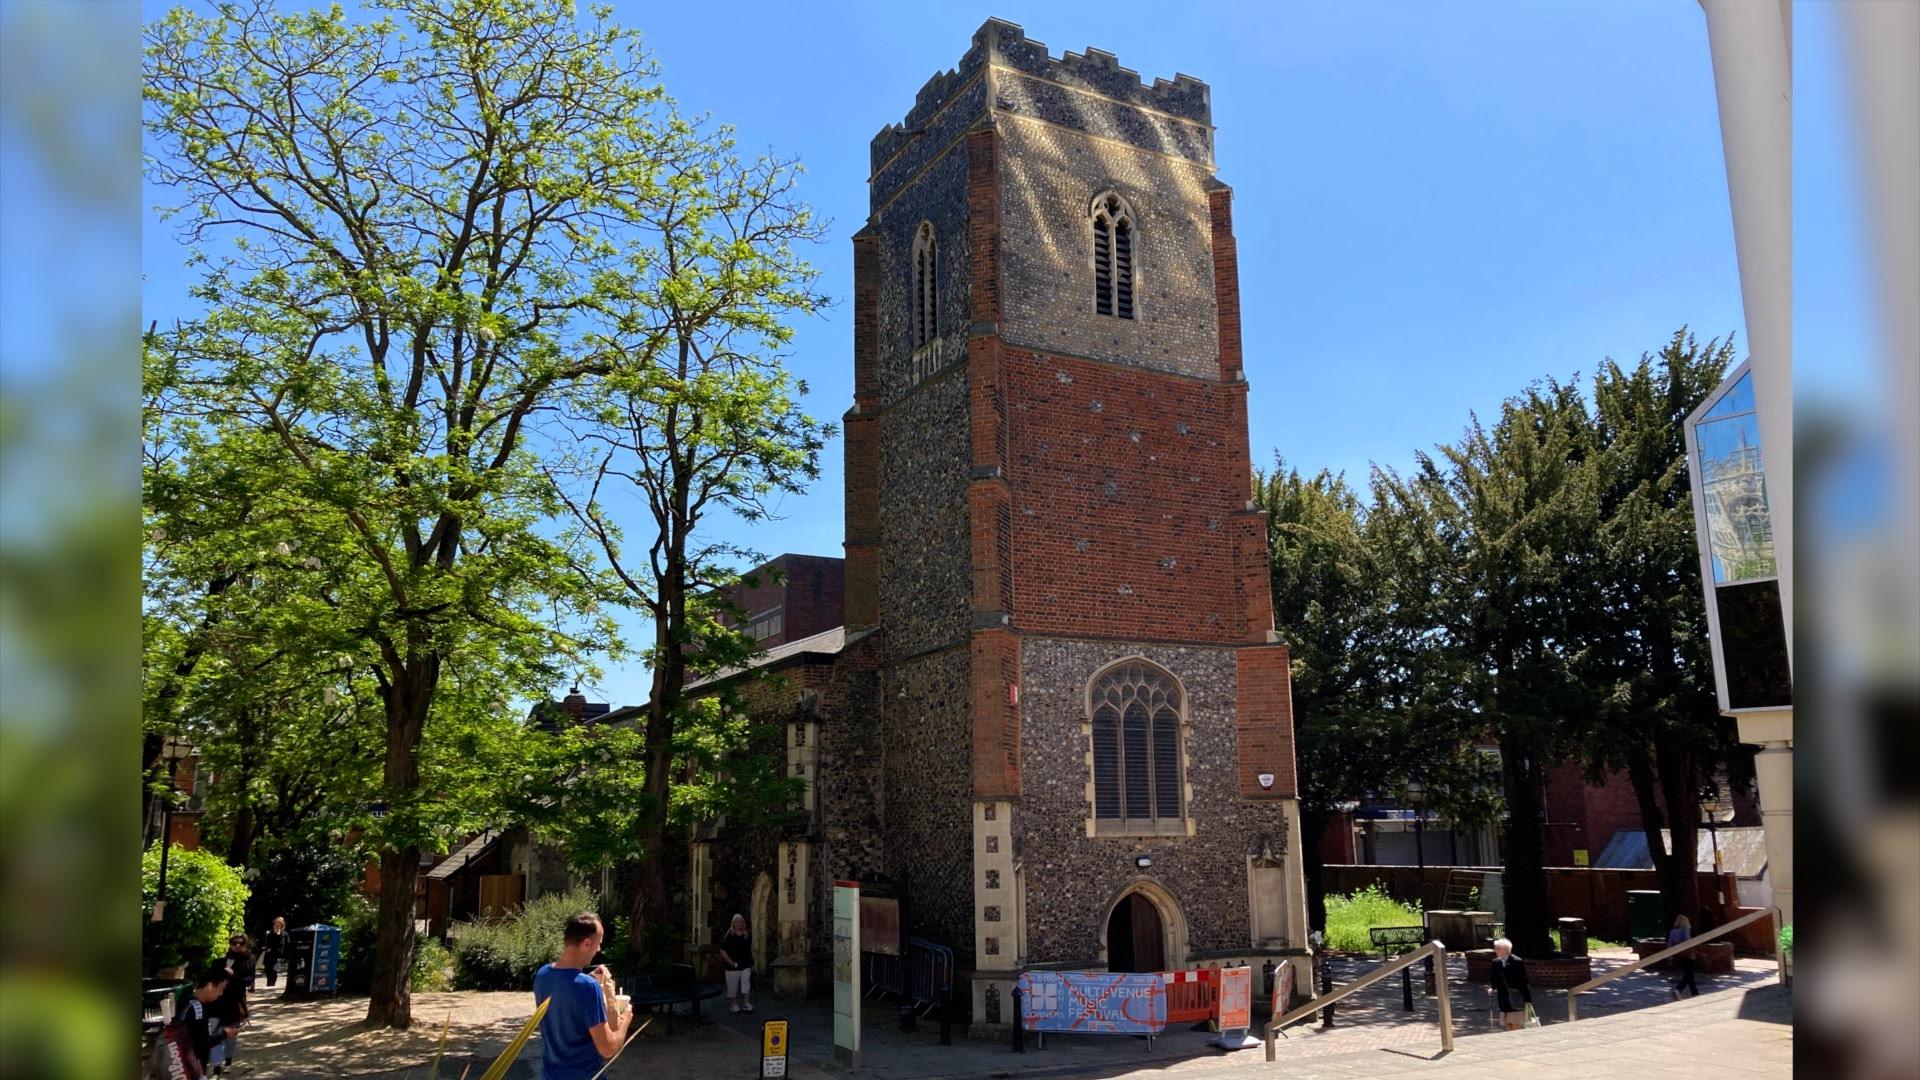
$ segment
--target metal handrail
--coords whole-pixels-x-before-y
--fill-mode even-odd
[[[1333,1004],[1401,970],[1430,957],[1436,958],[1439,975],[1436,984],[1442,1047],[1449,1052],[1453,1049],[1452,1011],[1446,977],[1446,948],[1440,940],[1434,940],[1416,950],[1378,968],[1364,976],[1271,1020],[1265,1029],[1265,1059],[1270,1062],[1277,1060],[1276,1036],[1282,1028]]]
[[[1784,952],[1779,939],[1779,928],[1784,923],[1778,907],[1766,907],[1699,935],[1577,985],[1568,990],[1568,1022],[1577,1020],[1577,1000],[1579,994],[1715,939],[1763,918],[1771,917],[1774,921],[1774,953],[1781,983],[1785,984],[1786,974]]]

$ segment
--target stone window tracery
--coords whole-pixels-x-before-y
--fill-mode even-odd
[[[1134,318],[1136,229],[1132,210],[1116,193],[1108,192],[1094,199],[1091,214],[1096,313],[1130,319]]]
[[[1164,671],[1143,662],[1128,662],[1106,670],[1097,677],[1090,692],[1096,829],[1117,832],[1159,832],[1183,824],[1181,748],[1182,692],[1177,682]]]
[[[913,251],[912,325],[914,350],[918,350],[938,338],[937,257],[935,233],[931,222],[922,222],[916,235]]]

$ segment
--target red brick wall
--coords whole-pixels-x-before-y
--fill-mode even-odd
[[[768,648],[807,637],[844,624],[845,565],[842,559],[786,553],[755,569],[750,576],[758,580],[751,588],[744,585],[734,588],[731,599],[751,618],[777,608],[783,615],[781,632],[764,638],[760,644]]]
[[[879,474],[878,421],[872,410],[877,406],[878,304],[879,238],[864,233],[854,239],[854,338],[855,404],[843,420],[845,545],[844,620],[849,629],[872,626],[878,621],[879,583],[878,541],[880,537],[878,491]]]
[[[973,792],[976,797],[1012,797],[1021,793],[1019,709],[1008,690],[1019,683],[1020,640],[1007,629],[975,632],[971,639],[971,713],[973,720],[973,741],[972,754]]]
[[[1240,392],[1216,383],[1109,364],[1006,348],[1000,364],[1010,406],[1014,624],[1024,631],[1142,640],[1236,643],[1246,640],[1246,601],[1235,535],[1248,466],[1225,439]]]
[[[1289,653],[1285,645],[1243,648],[1237,652],[1238,742],[1238,767],[1240,794],[1250,798],[1289,798],[1297,795],[1290,696]],[[1258,774],[1271,773],[1276,778],[1270,791],[1259,786]]]
[[[1601,786],[1588,785],[1583,770],[1576,764],[1563,764],[1548,771],[1543,788],[1549,817],[1544,858],[1555,865],[1575,865],[1574,850],[1586,849],[1590,859],[1597,859],[1617,830],[1642,831],[1643,819],[1629,778],[1624,771],[1612,771]]]

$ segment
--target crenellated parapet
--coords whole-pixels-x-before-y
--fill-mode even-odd
[[[902,122],[882,128],[871,141],[871,165],[876,171],[922,130],[927,121],[972,85],[975,78],[988,63],[1031,77],[1155,111],[1199,125],[1211,126],[1210,91],[1206,83],[1185,74],[1145,82],[1136,70],[1122,66],[1114,54],[1090,47],[1083,54],[1069,51],[1057,58],[1050,55],[1044,43],[1029,39],[1019,25],[995,18],[987,20],[974,34],[971,46],[954,68],[933,74],[916,95],[915,103]]]

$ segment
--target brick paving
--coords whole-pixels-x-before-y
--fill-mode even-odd
[[[1789,1075],[1791,1054],[1791,994],[1776,986],[1772,963],[1740,960],[1734,975],[1700,979],[1702,996],[1674,1003],[1668,990],[1671,976],[1637,972],[1582,998],[1579,1023],[1568,1024],[1563,991],[1535,992],[1543,1028],[1519,1033],[1494,1033],[1488,1024],[1485,988],[1466,984],[1463,958],[1455,957],[1448,974],[1455,1019],[1456,1050],[1441,1057],[1434,999],[1422,997],[1416,972],[1414,1011],[1403,1011],[1399,978],[1389,978],[1340,1004],[1331,1030],[1314,1020],[1292,1027],[1276,1048],[1287,1079],[1379,1076],[1465,1077],[1468,1062],[1476,1079],[1513,1075],[1593,1080],[1687,1070],[1691,1077]],[[867,999],[863,1068],[852,1074],[833,1064],[829,1002],[782,1003],[763,998],[755,1014],[708,1013],[710,1022],[692,1031],[683,1020],[670,1037],[650,1030],[607,1072],[609,1080],[699,1080],[757,1075],[760,1021],[783,1016],[791,1020],[791,1075],[804,1080],[901,1080],[930,1077],[1091,1078],[1172,1073],[1276,1075],[1259,1048],[1230,1053],[1208,1045],[1209,1034],[1176,1028],[1155,1041],[1117,1036],[1052,1035],[1042,1049],[1030,1035],[1026,1054],[1014,1054],[1004,1041],[969,1041],[957,1030],[952,1046],[939,1046],[936,1025],[921,1021],[911,1035],[898,1031],[897,1004]],[[296,1078],[355,1075],[392,1080],[426,1076],[422,1033],[350,1033],[350,1045],[319,1034],[314,1020],[342,1009],[342,1003],[277,1007],[263,1015],[245,1076]],[[458,1077],[472,1062],[482,1068],[505,1044],[528,1006],[506,1009],[507,995],[465,995],[474,999],[472,1023],[456,1024],[441,1077]],[[1335,958],[1335,982],[1346,982],[1376,967],[1378,959]],[[532,1080],[539,1074],[537,1037],[507,1074],[514,1080]],[[1595,957],[1596,974],[1631,960],[1631,956]],[[443,1010],[461,995],[435,995],[435,1007]]]

